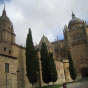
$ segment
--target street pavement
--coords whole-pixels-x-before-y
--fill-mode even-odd
[[[74,83],[67,85],[67,88],[88,88],[88,81],[86,82],[87,81],[83,82]],[[64,87],[59,87],[62,88]]]

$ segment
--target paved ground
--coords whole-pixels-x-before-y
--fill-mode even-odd
[[[88,81],[86,82],[73,83],[68,85],[67,84],[67,88],[88,88]],[[63,88],[62,86],[61,88]]]
[[[88,88],[88,82],[80,82],[82,83],[77,83],[76,85],[76,83],[68,86],[67,88]]]

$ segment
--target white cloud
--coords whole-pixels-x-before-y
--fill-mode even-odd
[[[61,39],[63,38],[63,29],[65,24],[69,24],[68,23],[71,18],[71,12],[74,11],[76,13],[77,17],[81,18],[86,20],[88,16],[87,7],[88,9],[87,3],[88,1],[86,0],[85,1],[84,3],[84,0],[12,0],[11,2],[7,3],[6,4],[7,15],[9,16],[14,26],[14,30],[16,34],[17,38],[16,36],[17,43],[25,45],[23,44],[25,44],[26,36],[28,32],[28,28],[31,27],[33,36],[34,43],[37,42],[37,44],[40,40],[43,34],[44,33],[49,39],[51,41],[55,40],[58,34],[60,40]],[[1,7],[0,11],[0,15],[1,14],[3,6],[1,4],[0,9]]]

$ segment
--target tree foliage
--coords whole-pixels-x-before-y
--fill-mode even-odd
[[[53,53],[49,53],[49,68],[51,76],[51,80],[52,82],[56,82],[57,80],[57,74],[56,67],[53,56]]]
[[[40,50],[41,56],[41,60],[42,72],[42,77],[44,82],[47,83],[51,82],[51,80],[50,71],[48,65],[49,67],[49,59],[47,47],[45,43],[42,43],[41,48],[41,52]]]
[[[38,66],[39,63],[38,62],[37,53],[36,53],[32,39],[31,29],[29,29],[29,32],[27,36],[26,45],[26,54],[25,52],[26,56],[26,68],[27,76],[29,80],[29,82],[33,84],[38,81],[38,74],[39,66],[38,68],[39,64]]]
[[[71,78],[74,80],[76,79],[76,74],[73,62],[72,58],[68,50],[68,55],[69,65],[69,69]]]
[[[42,77],[44,82],[47,83],[52,82],[56,82],[57,78],[57,74],[56,67],[54,62],[53,53],[48,53],[47,47],[45,43],[42,43],[41,50],[41,59],[42,73]]]

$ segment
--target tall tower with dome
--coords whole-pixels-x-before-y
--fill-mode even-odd
[[[0,18],[0,53],[5,53],[9,55],[10,53],[11,55],[11,50],[12,52],[11,47],[10,45],[15,43],[15,36],[14,32],[13,25],[8,17],[6,13],[5,7],[5,5],[2,13],[2,16]],[[6,47],[8,47],[8,51],[6,51]],[[7,52],[4,52],[5,51]]]
[[[24,65],[25,67],[25,48],[15,43],[15,36],[16,36],[14,32],[13,25],[6,13],[5,6],[4,7],[4,8],[2,12],[2,15],[0,17],[0,87],[4,88],[8,87],[6,88],[24,88],[25,83],[24,79],[25,80],[24,76],[26,73],[24,72],[25,68]]]
[[[86,77],[88,77],[88,25],[85,21],[80,19],[76,17],[74,13],[72,11],[72,18],[69,22],[68,26],[66,25],[65,24],[64,31],[64,35],[65,47],[67,51],[69,50],[71,54],[75,67],[77,75],[77,78]]]

